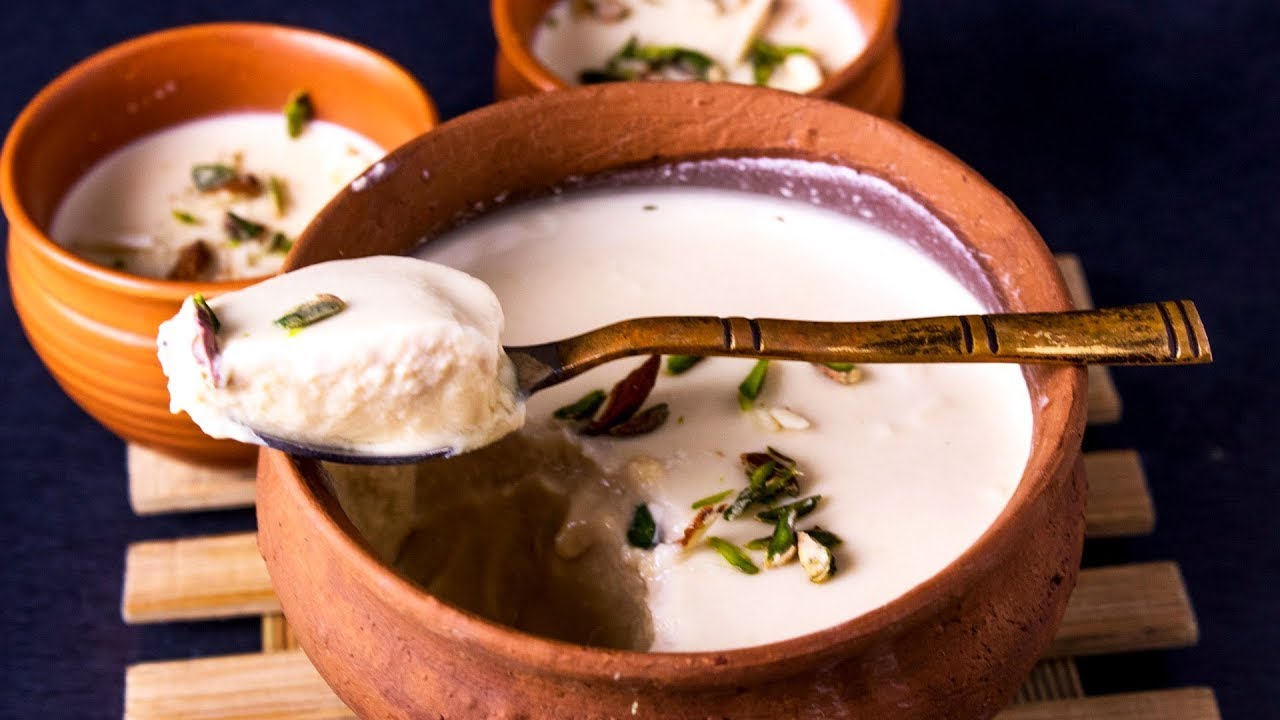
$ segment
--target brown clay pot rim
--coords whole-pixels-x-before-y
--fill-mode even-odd
[[[512,19],[511,5],[520,0],[491,0],[491,16],[501,55],[510,62],[519,74],[543,92],[575,87],[561,78],[540,61],[523,40]],[[866,70],[893,41],[900,12],[899,0],[888,0],[867,36],[867,41],[857,56],[817,87],[803,94],[809,96],[826,97]]]
[[[377,590],[387,605],[408,616],[423,630],[451,642],[469,643],[487,655],[521,666],[523,670],[552,676],[600,680],[619,678],[661,683],[702,685],[729,682],[729,676],[782,668],[832,658],[889,628],[923,620],[933,606],[964,593],[993,562],[1017,550],[1015,520],[1023,509],[1034,505],[1050,488],[1058,463],[1067,458],[1072,416],[1082,417],[1086,380],[1084,369],[1063,366],[1052,371],[1071,374],[1071,392],[1061,399],[1081,406],[1080,412],[1064,414],[1052,427],[1037,417],[1031,442],[1053,445],[1036,465],[1031,454],[1013,497],[984,533],[950,564],[885,605],[828,628],[770,644],[718,651],[684,652],[650,652],[604,649],[553,640],[497,624],[437,599],[375,558],[320,479],[323,471],[317,463],[264,448],[259,461],[276,469],[288,485],[287,495],[296,500],[324,548],[333,548],[338,566],[359,576],[362,583]],[[1042,310],[1073,310],[1065,284],[1046,245],[1012,203],[958,158],[897,122],[868,116],[888,131],[900,135],[913,152],[931,156],[936,162],[968,170],[971,187],[998,195],[1021,220],[1037,243],[1026,253],[1032,273],[1047,280],[1054,306]],[[490,121],[491,116],[505,117],[514,112],[536,112],[536,103],[549,95],[533,95],[492,105],[451,120],[432,131],[437,140],[452,129]],[[605,102],[612,92],[662,92],[661,84],[653,83],[651,89],[627,83],[553,93],[563,99],[568,93],[596,93],[596,102]],[[938,210],[891,178],[879,176],[936,214]],[[411,154],[419,140],[414,140],[389,155],[392,161]],[[820,102],[780,91],[754,88],[737,92],[772,92],[806,102]],[[332,212],[340,200],[335,200],[321,214]],[[664,158],[665,162],[679,162],[680,158]],[[832,159],[808,158],[832,164]],[[286,271],[296,265],[286,261]]]
[[[37,116],[50,100],[64,92],[82,76],[111,65],[139,51],[155,46],[224,33],[247,34],[265,33],[282,34],[362,54],[402,80],[415,93],[433,128],[439,121],[438,111],[426,89],[403,66],[376,50],[360,43],[323,32],[287,25],[258,22],[215,22],[181,26],[152,32],[120,42],[94,54],[65,70],[33,97],[15,120],[0,151],[0,201],[10,224],[35,240],[30,246],[48,260],[71,269],[93,286],[138,297],[179,301],[196,292],[230,292],[259,282],[267,276],[220,281],[178,281],[150,278],[118,271],[84,259],[54,242],[34,223],[20,199],[13,173],[13,156],[15,149],[23,142]]]

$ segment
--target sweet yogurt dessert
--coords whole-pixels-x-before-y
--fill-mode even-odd
[[[565,81],[584,84],[641,79],[727,81],[768,86],[798,92],[810,91],[857,56],[866,44],[866,33],[846,1],[839,0],[560,0],[548,10],[532,41],[533,53]]]
[[[275,274],[293,241],[329,198],[385,153],[381,147],[354,131],[329,122],[310,120],[309,100],[291,100],[292,113],[238,112],[190,121],[143,137],[99,160],[76,183],[61,202],[52,221],[49,234],[55,242],[98,264],[142,276],[162,279],[215,281]]]

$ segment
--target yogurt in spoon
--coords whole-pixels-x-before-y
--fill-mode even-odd
[[[353,455],[406,456],[447,448],[454,454],[487,445],[524,425],[524,402],[517,394],[514,368],[502,349],[503,312],[495,295],[483,282],[448,267],[408,257],[379,256],[314,264],[214,299],[188,298],[176,316],[159,327],[158,356],[167,377],[172,412],[185,412],[210,436],[262,444],[264,435]]]

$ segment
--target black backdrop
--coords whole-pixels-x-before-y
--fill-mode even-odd
[[[1211,369],[1117,372],[1127,414],[1119,426],[1089,431],[1089,447],[1136,447],[1143,452],[1160,516],[1152,538],[1089,544],[1086,562],[1177,558],[1182,564],[1201,623],[1202,643],[1197,649],[1091,660],[1082,665],[1090,692],[1195,684],[1214,685],[1228,718],[1280,717],[1280,542],[1277,429],[1277,245],[1280,233],[1280,2],[1270,0],[906,0],[901,32],[908,72],[905,123],[952,150],[1014,199],[1055,249],[1082,255],[1099,305],[1185,296],[1197,300],[1219,359]],[[256,620],[127,628],[118,615],[124,546],[128,541],[251,528],[248,511],[137,519],[126,506],[122,446],[61,394],[28,347],[5,292],[0,302],[0,547],[3,557],[0,710],[1,717],[112,718],[121,712],[123,669],[128,662],[254,650],[258,638]],[[0,4],[0,120],[7,127],[29,98],[64,68],[107,45],[153,29],[203,20],[254,19],[297,24],[351,37],[386,52],[422,79],[446,118],[490,102],[493,43],[484,0],[386,0],[358,3],[329,0],[190,0],[159,4],[103,0],[7,0]]]

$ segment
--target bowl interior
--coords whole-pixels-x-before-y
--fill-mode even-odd
[[[418,83],[395,63],[367,48],[313,31],[264,24],[226,23],[191,26],[158,32],[114,46],[73,67],[45,88],[21,114],[6,142],[3,175],[6,211],[12,223],[26,225],[42,238],[61,199],[73,183],[103,156],[138,138],[174,124],[219,113],[248,110],[279,111],[292,91],[306,87],[313,97],[318,118],[346,126],[390,149],[432,126],[437,112]]]
[[[1034,230],[1009,202],[958,160],[896,124],[836,105],[780,92],[732,86],[639,83],[587,88],[515,99],[457,119],[399,149],[385,160],[389,171],[369,188],[343,191],[309,228],[288,261],[287,269],[341,257],[405,253],[477,214],[552,192],[612,184],[681,183],[811,197],[851,214],[869,208],[882,226],[909,237],[948,268],[994,311],[1069,310],[1068,297],[1051,255]],[[1074,369],[1038,367],[1025,370],[1033,402],[1033,448],[1018,490],[998,519],[978,541],[947,569],[885,606],[827,630],[767,646],[715,653],[621,653],[633,667],[673,678],[691,663],[720,664],[726,656],[742,668],[813,654],[831,657],[879,629],[922,612],[940,597],[962,592],[968,579],[1017,549],[1007,526],[1023,507],[1041,495],[1065,463],[1073,463],[1083,416],[1084,374]],[[303,485],[314,520],[326,534],[340,535],[341,551],[386,590],[386,601],[421,619],[423,633],[462,632],[491,651],[577,676],[616,666],[618,653],[527,636],[440,603],[377,561],[342,513],[315,462],[293,461],[289,481]],[[744,175],[732,158],[763,158],[774,171]],[[828,172],[797,172],[796,159],[828,164]]]

